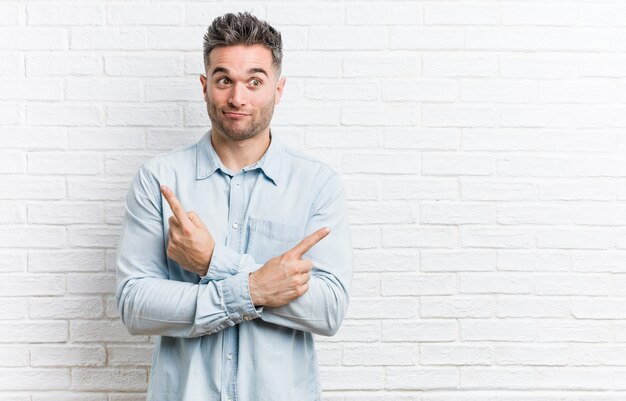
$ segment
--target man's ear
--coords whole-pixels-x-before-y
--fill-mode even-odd
[[[199,78],[202,85],[203,96],[206,102],[207,98],[207,79],[205,75],[204,74],[200,74]]]
[[[281,77],[278,82],[276,87],[276,91],[275,104],[276,105],[279,103],[282,96],[284,87],[286,82],[286,77]]]

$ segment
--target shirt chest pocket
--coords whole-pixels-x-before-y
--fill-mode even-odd
[[[304,238],[305,225],[290,225],[274,221],[249,218],[249,226],[250,234],[248,244],[247,253],[253,256],[257,263],[264,263],[273,257],[278,256],[292,248]]]

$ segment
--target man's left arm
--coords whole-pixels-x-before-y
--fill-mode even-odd
[[[302,258],[313,262],[308,291],[301,296],[281,307],[265,307],[261,315],[262,320],[282,326],[328,336],[334,335],[340,327],[347,310],[349,299],[349,290],[353,271],[352,248],[346,201],[344,191],[338,176],[334,173],[320,191],[317,200],[313,203],[306,229],[307,235],[322,227],[330,228],[329,235],[311,248]]]

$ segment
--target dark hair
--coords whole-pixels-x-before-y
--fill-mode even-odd
[[[239,13],[228,13],[215,19],[208,28],[204,38],[203,51],[205,70],[209,65],[209,54],[214,48],[228,46],[261,44],[270,50],[272,54],[272,63],[275,69],[280,72],[282,63],[282,40],[280,32],[264,21],[260,20],[248,12],[241,12]]]

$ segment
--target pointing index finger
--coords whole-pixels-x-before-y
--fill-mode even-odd
[[[324,238],[330,233],[330,228],[325,227],[318,230],[306,237],[299,243],[293,248],[287,252],[288,255],[297,259],[301,259],[306,252],[307,252],[315,245]]]
[[[176,218],[183,227],[191,223],[187,214],[178,200],[171,189],[164,185],[161,185],[160,190],[163,195],[167,201],[172,211]]]

